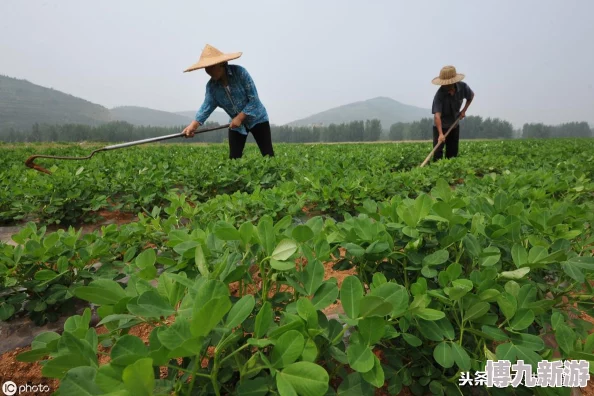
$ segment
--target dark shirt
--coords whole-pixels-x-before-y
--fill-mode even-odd
[[[463,101],[465,98],[469,102],[473,97],[474,93],[466,83],[462,81],[455,83],[456,89],[454,95],[450,95],[443,85],[439,88],[434,97],[432,108],[432,114],[441,113],[442,128],[444,131],[452,125],[459,116]]]

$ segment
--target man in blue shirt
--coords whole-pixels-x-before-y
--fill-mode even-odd
[[[230,159],[241,158],[243,153],[248,133],[252,133],[263,156],[274,156],[269,119],[266,109],[260,100],[254,82],[246,69],[238,65],[229,65],[227,61],[241,57],[242,53],[225,54],[210,45],[206,45],[198,62],[183,72],[187,72],[203,68],[211,78],[207,84],[204,102],[197,112],[194,120],[184,130],[186,137],[193,137],[197,128],[204,123],[216,108],[220,107],[231,117],[229,131]]]
[[[458,118],[463,119],[467,110],[474,98],[474,93],[466,83],[462,81],[466,75],[457,73],[454,66],[444,66],[440,72],[440,76],[433,79],[432,83],[440,86],[434,97],[432,108],[432,112],[434,115],[433,138],[433,146],[445,142],[446,150],[446,158],[452,158],[458,155],[460,125],[458,124],[451,131],[446,139],[444,132],[448,130]],[[443,144],[436,149],[433,159],[435,162],[443,157]],[[464,108],[460,111],[464,99],[467,99]]]

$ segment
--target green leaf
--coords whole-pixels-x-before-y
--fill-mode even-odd
[[[389,315],[392,311],[392,305],[380,297],[368,295],[363,297],[360,301],[360,305],[359,314],[362,318],[378,316],[381,317]],[[343,287],[344,289],[344,282]]]
[[[359,321],[358,326],[359,333],[364,344],[371,346],[375,344],[381,340],[385,333],[385,320],[380,317],[369,317]]]
[[[485,302],[477,302],[467,310],[464,314],[463,321],[470,321],[481,318],[483,316],[488,312],[490,308],[490,304]]]
[[[435,252],[423,258],[423,262],[422,260],[423,265],[433,266],[438,265],[440,265],[444,263],[448,260],[449,256],[449,252],[447,250],[443,249]]]
[[[194,314],[191,323],[191,333],[196,337],[208,335],[222,319],[232,307],[232,304],[228,296],[215,298],[205,303],[199,300],[200,294],[198,294],[195,303],[193,312]]]
[[[269,393],[269,388],[267,379],[262,377],[258,377],[252,380],[245,380],[238,385],[237,392],[238,396],[265,396]]]
[[[575,332],[571,328],[564,324],[560,324],[555,332],[555,338],[559,346],[564,353],[567,354],[571,353],[574,349],[574,346],[576,338]]]
[[[324,282],[317,290],[314,295],[312,301],[313,305],[316,310],[322,310],[335,302],[338,297],[339,293],[339,289],[335,283],[328,282]]]
[[[156,253],[153,249],[149,249],[147,250],[146,250],[141,253],[136,257],[135,262],[138,267],[143,269],[146,268],[154,266],[154,265],[156,261]]]
[[[479,261],[481,266],[486,267],[490,267],[495,265],[499,262],[501,255],[499,248],[491,246],[484,249],[480,256]]]
[[[292,233],[292,237],[298,242],[302,243],[306,242],[314,237],[314,234],[311,228],[305,225],[298,225],[293,229]]]
[[[287,271],[292,270],[296,268],[296,266],[295,262],[289,261],[279,261],[275,259],[270,259],[270,266],[274,269],[278,271]]]
[[[374,363],[373,368],[369,371],[362,374],[363,379],[369,383],[377,388],[381,388],[384,384],[385,378],[383,369],[380,360],[374,354]]]
[[[271,354],[271,362],[274,368],[279,369],[287,366],[296,361],[301,355],[305,345],[305,341],[303,336],[298,330],[289,330],[278,338]]]
[[[419,338],[411,334],[407,333],[402,333],[402,336],[405,341],[410,345],[414,347],[418,347],[422,345],[423,343]]]
[[[190,329],[190,324],[188,320],[179,316],[174,323],[170,326],[165,328],[157,334],[158,339],[164,347],[172,351],[180,347],[188,340],[192,338],[192,335]]]
[[[217,221],[213,228],[214,233],[216,237],[224,241],[241,240],[241,236],[239,231],[232,225],[226,222],[222,221]]]
[[[272,307],[270,302],[266,301],[262,306],[260,310],[256,316],[255,325],[255,337],[260,338],[265,335],[269,328],[273,322],[273,314]]]
[[[127,366],[142,358],[147,357],[149,352],[143,341],[139,338],[131,335],[125,335],[118,339],[112,348],[110,355],[111,357],[110,365]]]
[[[502,278],[518,280],[521,279],[530,272],[530,268],[528,267],[522,267],[522,268],[512,271],[504,271],[500,273],[500,277]]]
[[[105,394],[99,386],[95,382],[97,371],[95,367],[75,367],[67,372],[65,377],[60,383],[59,391],[60,395],[67,396],[76,396],[99,395]]]
[[[297,250],[297,245],[294,240],[288,239],[282,239],[279,243],[274,250],[271,256],[274,260],[284,261],[290,258]]]
[[[523,330],[527,328],[534,322],[535,316],[532,310],[522,308],[517,311],[516,314],[510,323],[510,327],[517,331]]]
[[[340,385],[338,389],[338,395],[343,396],[370,396],[374,395],[375,391],[369,383],[363,380],[361,374],[355,372],[350,374],[344,378]],[[391,395],[399,394],[399,392],[390,392]],[[399,378],[397,375],[393,378]]]
[[[577,257],[573,257],[565,262],[569,264],[588,271],[594,271],[594,257],[576,256]]]
[[[288,396],[298,396],[298,395],[292,385],[288,382],[287,382],[285,378],[277,374],[276,378],[276,382],[277,388],[279,395]]]
[[[33,363],[49,355],[52,352],[48,348],[44,347],[29,350],[21,353],[16,356],[16,361],[22,362]]]
[[[301,356],[303,361],[315,362],[318,356],[318,350],[315,342],[314,342],[311,338],[306,341],[304,349]]]
[[[469,233],[463,239],[463,244],[465,248],[473,258],[477,258],[481,255],[482,249],[478,240],[474,235]]]
[[[115,281],[104,279],[93,280],[88,286],[77,287],[73,292],[75,296],[83,300],[99,305],[114,305],[122,299],[126,297],[126,294],[122,287]]]
[[[200,273],[203,277],[208,277],[209,273],[210,273],[209,270],[202,247],[200,244],[196,246],[195,253],[195,263]]]
[[[496,289],[488,289],[479,294],[479,298],[481,301],[490,302],[495,302],[501,293]]]
[[[374,364],[374,355],[371,350],[368,346],[363,344],[351,343],[347,349],[347,355],[349,364],[353,370],[362,373],[366,372],[372,369]]]
[[[517,334],[511,333],[510,338],[514,345],[524,347],[532,351],[540,351],[545,348],[545,344],[542,338],[538,336],[529,334],[521,333],[522,334]]]
[[[226,319],[226,326],[229,328],[234,328],[241,324],[246,320],[253,310],[255,306],[255,298],[251,295],[244,295],[241,299],[234,304],[229,313]]]
[[[522,245],[518,244],[514,244],[512,248],[512,257],[513,261],[517,268],[518,268],[522,267],[528,263],[528,254],[526,250]]]
[[[242,241],[244,245],[248,245],[250,242],[254,233],[254,227],[252,223],[248,221],[246,221],[240,226],[239,230],[241,241]]]
[[[433,352],[433,356],[436,362],[445,368],[451,368],[454,364],[454,359],[451,346],[446,342],[441,342],[435,347]]]
[[[157,292],[153,290],[144,293],[136,300],[131,300],[127,305],[129,312],[140,317],[152,318],[167,317],[175,313],[175,311],[166,299]]]
[[[153,362],[151,358],[143,358],[125,368],[123,372],[123,381],[128,391],[135,396],[152,396],[155,385],[155,381],[152,363]]]
[[[471,368],[471,361],[469,356],[465,349],[458,344],[454,342],[450,344],[453,358],[457,366],[463,371],[469,371]]]
[[[569,262],[563,262],[562,261],[561,266],[564,272],[570,277],[576,281],[581,283],[585,282],[585,276],[583,272],[577,266],[573,265]]]
[[[502,330],[498,328],[485,325],[482,326],[482,331],[494,340],[500,342],[508,341],[508,336]]]
[[[391,315],[394,317],[400,317],[407,311],[409,304],[409,295],[407,290],[403,286],[389,282],[381,285],[371,291],[370,295],[380,297],[392,305],[392,310]]]
[[[264,248],[266,255],[271,255],[273,251],[276,242],[273,227],[273,222],[270,216],[266,215],[261,217],[257,227],[258,229],[258,234],[261,244]]]
[[[15,309],[14,305],[5,303],[0,303],[0,321],[5,321],[9,319],[15,313]]]
[[[511,362],[515,361],[517,356],[517,350],[515,346],[511,343],[505,343],[497,346],[496,349],[495,353],[498,360],[508,360]]]
[[[348,317],[352,319],[358,318],[359,316],[360,303],[363,297],[363,288],[359,279],[355,276],[349,276],[343,280],[342,286],[340,292],[340,299],[344,310]]]
[[[277,383],[278,385],[279,378],[290,386],[298,395],[309,396],[322,396],[326,394],[329,386],[329,376],[326,370],[322,367],[316,364],[309,362],[297,362],[288,366],[277,374]]]
[[[82,366],[89,366],[89,360],[83,356],[72,353],[68,354],[60,355],[52,359],[45,363],[42,369],[41,373],[43,377],[54,378],[63,378],[66,373],[71,369]]]
[[[441,319],[445,317],[445,313],[443,312],[428,308],[421,308],[415,312],[415,315],[425,320],[432,321],[436,321]]]
[[[300,317],[306,321],[309,329],[318,329],[318,314],[312,303],[308,298],[304,297],[300,297],[297,302],[297,311]]]
[[[303,282],[303,286],[308,296],[314,294],[321,285],[323,283],[325,270],[324,271],[324,267],[319,260],[315,260],[307,264],[309,265],[306,266],[303,274],[304,278]]]
[[[36,272],[34,276],[35,280],[42,281],[48,281],[53,279],[57,277],[58,275],[59,274],[54,271],[50,270],[41,270]]]
[[[515,297],[507,292],[503,292],[497,299],[497,302],[500,309],[506,318],[506,319],[510,320],[515,314],[517,309],[517,302]]]

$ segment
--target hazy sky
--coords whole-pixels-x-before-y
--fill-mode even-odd
[[[336,106],[379,96],[386,96],[408,104],[430,108],[436,88],[430,83],[442,66],[453,63],[477,96],[468,114],[504,118],[519,126],[525,122],[560,123],[570,121],[588,121],[594,127],[594,22],[594,0],[531,0],[477,1],[299,0],[295,1],[263,0],[191,1],[117,0],[0,0],[0,73],[57,89],[108,107],[134,105],[169,111],[195,110],[201,105],[208,76],[203,70],[186,73],[181,72],[197,60],[207,42],[225,52],[243,51],[244,55],[234,62],[245,66],[252,76],[273,123],[286,123]]]

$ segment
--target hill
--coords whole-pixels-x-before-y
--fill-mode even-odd
[[[291,126],[326,125],[333,123],[337,124],[370,119],[380,119],[383,130],[388,130],[392,124],[399,122],[411,122],[419,120],[423,118],[431,117],[431,110],[404,104],[390,98],[384,97],[378,97],[369,100],[356,102],[330,109],[296,121],[286,124]]]
[[[0,75],[0,130],[14,128],[18,130],[23,129],[29,129],[35,123],[57,124],[76,123],[91,125],[98,125],[110,121],[110,113],[108,109],[102,106],[88,101],[53,89],[40,86],[28,81]]]
[[[124,121],[137,126],[173,127],[185,126],[192,122],[190,118],[179,114],[163,111],[143,107],[133,106],[122,106],[120,107],[112,108],[110,111],[112,120],[117,121]]]
[[[207,121],[208,122],[215,122],[221,124],[227,124],[229,121],[229,116],[224,112],[220,110],[215,110],[211,115]],[[196,116],[197,109],[193,111],[186,111],[176,112],[176,114],[182,115],[188,117],[192,119]]]
[[[110,109],[112,120],[117,121],[124,121],[137,126],[175,127],[186,126],[191,122],[197,111],[170,112],[135,106],[122,106]],[[224,124],[228,122],[228,116],[224,113],[220,111],[215,111],[206,122],[217,122],[220,124]]]

